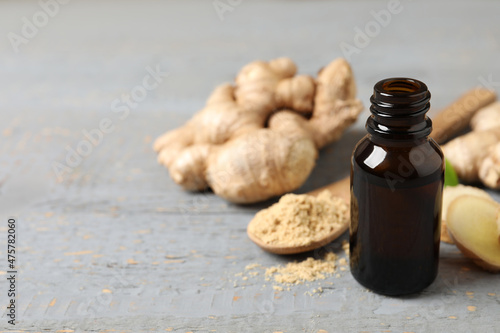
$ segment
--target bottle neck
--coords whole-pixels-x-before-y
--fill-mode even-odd
[[[424,83],[420,81],[406,78],[392,78],[380,81],[375,85],[373,94],[371,98],[371,105],[370,110],[372,114],[368,119],[366,125],[367,131],[374,136],[389,140],[416,140],[425,138],[431,133],[432,127],[432,122],[426,115],[430,107],[430,93]]]
[[[393,137],[388,137],[383,135],[375,134],[368,133],[367,138],[376,145],[380,146],[389,147],[413,147],[418,146],[424,144],[432,139],[427,136],[415,137],[397,137],[396,139]]]

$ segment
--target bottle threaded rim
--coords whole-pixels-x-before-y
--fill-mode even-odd
[[[415,79],[400,77],[383,79],[375,84],[373,94],[370,99],[371,103],[370,110],[372,114],[367,121],[367,129],[370,133],[387,138],[391,137],[395,139],[418,138],[428,136],[432,129],[432,123],[426,114],[430,107],[430,101],[431,95],[425,83]]]
[[[430,108],[429,102],[431,95],[425,83],[415,79],[400,77],[396,78],[390,78],[379,81],[374,87],[374,92],[371,98],[372,107],[369,109],[374,113],[389,114],[393,116],[404,115],[426,111]]]

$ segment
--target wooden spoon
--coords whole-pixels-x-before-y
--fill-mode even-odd
[[[495,101],[497,95],[492,91],[482,88],[476,88],[468,91],[433,117],[433,130],[430,136],[439,143],[443,143],[457,133],[465,128],[468,124],[472,116],[481,108]],[[310,251],[321,247],[331,242],[344,233],[348,228],[350,218],[348,216],[346,223],[342,225],[327,236],[320,240],[303,246],[282,246],[266,244],[247,230],[248,237],[261,248],[269,252],[279,254],[293,254]],[[333,196],[337,196],[345,200],[348,205],[350,205],[350,177],[346,178],[308,193],[315,196],[324,190],[329,190]]]
[[[319,240],[306,245],[296,246],[288,246],[267,244],[250,232],[247,226],[247,234],[251,240],[264,250],[276,254],[295,254],[314,250],[330,243],[344,233],[348,228],[350,219],[349,212],[344,224],[333,230],[329,235]],[[332,194],[334,196],[342,198],[349,206],[350,200],[350,178],[346,176],[346,178],[308,193],[310,195],[316,196],[324,190],[329,190]],[[250,226],[254,220],[249,223]]]

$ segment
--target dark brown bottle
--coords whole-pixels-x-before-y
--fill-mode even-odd
[[[417,80],[405,78],[390,78],[378,82],[374,87],[370,110],[372,114],[367,120],[366,127],[368,133],[357,145],[351,158],[351,213],[350,236],[350,266],[352,275],[362,285],[378,293],[388,295],[402,295],[418,292],[430,285],[437,275],[439,251],[442,195],[444,179],[444,159],[441,150],[435,141],[428,137],[432,128],[432,121],[425,115],[430,107],[430,93],[424,83]]]

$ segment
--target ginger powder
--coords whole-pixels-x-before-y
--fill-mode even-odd
[[[323,239],[348,222],[348,205],[341,198],[333,197],[329,191],[325,190],[317,196],[289,194],[285,195],[275,204],[270,207],[259,212],[251,222],[249,226],[249,231],[265,243],[270,245],[287,246],[304,246]]]

